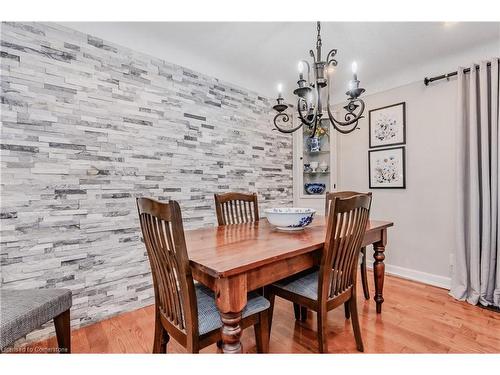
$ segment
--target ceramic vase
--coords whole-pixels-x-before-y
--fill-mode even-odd
[[[311,137],[313,138],[309,138],[308,143],[309,151],[312,152],[318,152],[321,150],[320,147],[320,139],[317,137]]]

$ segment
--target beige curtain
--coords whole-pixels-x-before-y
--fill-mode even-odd
[[[457,119],[458,135],[457,159],[458,165],[458,180],[457,244],[455,250],[455,259],[450,294],[460,300],[466,300],[472,304],[493,305],[500,308],[500,255],[498,250],[500,241],[499,200],[499,142],[500,138],[499,127],[499,59],[495,58],[470,67],[470,73],[465,74],[462,67],[458,69],[458,115]]]

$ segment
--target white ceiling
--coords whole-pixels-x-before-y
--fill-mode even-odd
[[[277,82],[282,82],[286,92],[291,92],[296,85],[298,60],[309,57],[308,51],[316,46],[316,22],[273,22],[269,23],[241,22],[68,22],[63,25],[163,59],[241,86],[275,98]],[[322,22],[323,55],[333,48],[338,50],[337,58],[339,65],[335,73],[335,84],[332,92],[336,101],[342,100],[351,76],[350,67],[353,60],[357,61],[359,68],[358,76],[368,94],[422,79],[427,75],[435,75],[454,70],[460,65],[466,65],[481,59],[500,55],[500,23],[472,22],[449,23],[439,22]]]

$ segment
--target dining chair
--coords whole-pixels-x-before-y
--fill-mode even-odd
[[[152,272],[155,300],[155,325],[153,353],[166,353],[170,335],[189,352],[194,353],[207,346],[216,343],[220,351],[222,347],[221,334],[220,330],[222,323],[216,306],[213,292],[202,284],[194,283],[187,252],[180,206],[175,200],[164,203],[148,198],[136,198],[141,228]],[[268,352],[269,330],[268,326],[270,302],[255,293],[249,293],[247,305],[243,311],[243,317],[240,325],[242,329],[253,325],[255,329],[257,352]]]
[[[370,296],[367,278],[366,257],[366,247],[361,247],[361,252],[362,258],[360,266],[362,286],[365,299],[369,300]],[[343,191],[339,192],[327,192],[325,200],[325,216],[327,218],[330,207],[332,200],[337,197],[342,198],[351,197],[351,196],[363,194],[358,192],[350,191]],[[303,322],[307,321],[307,308],[304,306],[300,306],[294,302],[294,308],[295,318]],[[346,320],[350,318],[349,303],[345,303],[345,314]]]
[[[364,296],[367,301],[370,297],[367,277],[367,272],[366,247],[361,247],[361,251],[362,259],[360,267],[362,284]],[[330,206],[332,201],[335,197],[342,198],[350,197],[354,195],[358,195],[363,194],[358,192],[350,191],[342,191],[338,192],[327,192],[325,202],[325,216],[327,216],[329,211]],[[348,319],[348,312],[346,312],[346,316]]]
[[[218,224],[220,226],[236,224],[250,223],[259,221],[258,201],[256,193],[227,192],[229,193],[214,194],[215,206]],[[263,295],[265,287],[256,290],[258,294]]]
[[[45,323],[53,319],[57,340],[57,353],[71,353],[71,342],[70,311],[72,304],[72,292],[68,289],[2,289],[0,291],[0,354],[4,351],[8,352],[10,346],[17,340],[39,328]]]
[[[250,193],[228,192],[229,193],[218,194],[214,194],[216,213],[219,227],[221,225],[248,223],[259,221],[259,216],[257,194],[255,193]]]
[[[358,351],[364,351],[359,322],[356,299],[356,282],[357,264],[361,245],[368,220],[371,201],[371,193],[344,198],[335,197],[332,201],[327,220],[327,231],[319,268],[314,272],[301,273],[275,283],[268,287],[266,293],[271,303],[270,314],[271,320],[276,295],[317,312],[317,334],[320,353],[327,352],[327,312],[347,302],[349,306],[356,345]]]

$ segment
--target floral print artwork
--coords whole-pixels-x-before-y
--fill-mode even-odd
[[[383,114],[376,121],[374,127],[373,134],[374,138],[381,142],[388,141],[394,141],[398,134],[397,122],[394,118],[387,116]]]
[[[369,153],[370,175],[370,188],[405,188],[404,150],[403,146],[394,149],[372,150]]]
[[[369,114],[370,140],[370,147],[379,147],[391,145],[401,144],[405,143],[405,103],[401,103],[377,109],[370,110]]]
[[[377,183],[393,183],[398,181],[401,177],[399,171],[400,169],[398,165],[398,161],[394,155],[393,155],[380,159],[376,159],[376,165],[374,168],[375,173],[374,178]]]

